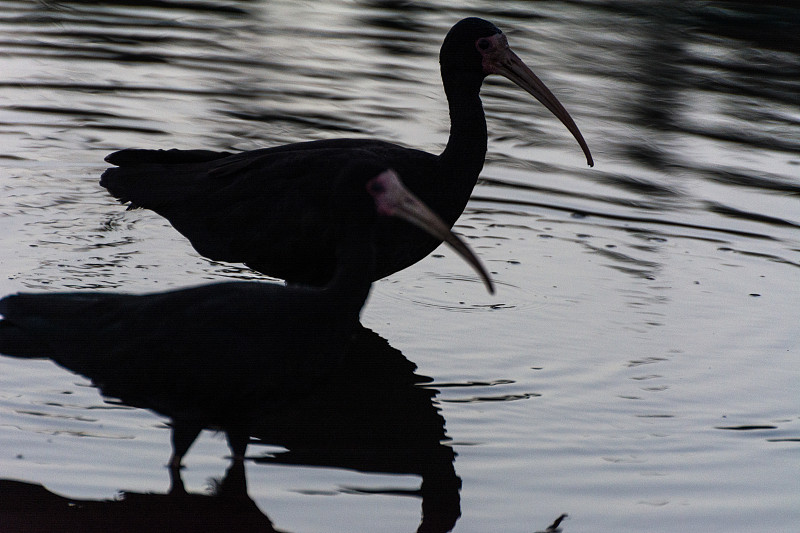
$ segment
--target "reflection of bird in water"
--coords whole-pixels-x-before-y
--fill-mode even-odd
[[[177,230],[187,237],[198,252],[214,260],[241,262],[255,270],[293,282],[324,285],[335,271],[336,255],[331,222],[335,214],[328,207],[334,177],[352,162],[367,162],[398,171],[412,192],[441,216],[450,228],[462,213],[483,166],[487,148],[487,126],[479,93],[484,78],[495,73],[506,77],[540,101],[567,127],[580,144],[591,166],[591,154],[577,126],[559,101],[509,47],[505,36],[492,22],[470,17],[455,24],[445,38],[440,54],[441,72],[452,124],[446,148],[439,156],[373,139],[334,139],[292,144],[234,154],[202,150],[123,150],[106,157],[113,166],[102,175],[101,184],[122,201],[152,210],[168,219]],[[395,223],[382,221],[378,224],[376,264],[372,279],[381,278],[417,262],[435,249],[439,242],[417,230]]]
[[[112,500],[89,500],[69,498],[52,493],[43,486],[15,480],[0,480],[0,529],[5,533],[109,533],[145,533],[169,531],[182,532],[226,533],[240,531],[264,533],[280,533],[247,494],[244,466],[240,461],[230,465],[225,477],[211,495],[180,492],[171,492],[167,494],[122,492]]]
[[[215,425],[226,432],[234,457],[244,456],[250,423],[248,408],[255,399],[283,399],[308,392],[332,367],[357,322],[370,288],[374,257],[371,220],[377,216],[393,216],[412,222],[448,242],[481,272],[490,288],[492,283],[471,251],[428,209],[405,190],[395,174],[388,170],[375,177],[374,169],[360,167],[343,173],[338,180],[335,197],[340,220],[336,226],[338,266],[332,281],[324,288],[292,287],[254,282],[218,283],[167,292],[141,295],[99,293],[17,294],[0,300],[0,353],[24,357],[49,357],[66,368],[96,379],[96,384],[108,395],[122,398],[126,403],[159,411],[172,419],[173,454],[170,464],[176,467],[202,428]]]
[[[363,472],[421,476],[420,490],[384,489],[379,492],[389,495],[413,495],[421,498],[422,519],[417,532],[442,533],[452,530],[460,514],[460,480],[454,469],[454,451],[446,443],[445,422],[433,402],[437,391],[423,385],[431,379],[415,374],[415,365],[374,332],[359,326],[352,334],[337,358],[339,362],[323,380],[305,394],[277,400],[265,392],[253,397],[245,409],[251,422],[250,433],[252,444],[282,445],[286,451],[255,458],[258,463],[340,468]],[[179,470],[172,469],[172,488],[169,495],[124,493],[114,501],[77,501],[54,495],[43,488],[13,481],[0,481],[0,524],[24,523],[29,527],[23,531],[53,531],[52,524],[60,524],[59,531],[152,531],[156,529],[182,531],[216,531],[194,527],[201,520],[213,524],[226,523],[231,531],[272,531],[270,524],[247,495],[242,461],[234,461],[213,496],[191,494],[184,490]],[[150,392],[148,384],[131,379],[113,389],[129,397],[141,398]],[[105,367],[86,374],[97,383],[106,383],[100,389],[107,395],[107,384],[125,377]],[[345,487],[342,491],[372,493],[376,490]],[[128,527],[101,527],[105,524],[120,524]],[[207,418],[205,414],[197,411],[196,418]],[[200,412],[205,405],[198,404],[194,407]]]
[[[422,480],[419,490],[395,489],[376,490],[351,488],[346,490],[368,493],[419,495],[422,500],[422,521],[417,532],[443,532],[452,530],[460,514],[460,478],[456,475],[453,464],[455,456],[453,449],[445,443],[444,420],[432,403],[437,391],[422,385],[431,379],[414,373],[416,367],[382,338],[368,329],[361,328],[349,342],[341,362],[313,394],[305,395],[280,410],[263,411],[264,417],[253,424],[253,443],[280,445],[288,451],[254,459],[259,463],[298,465],[344,468],[365,472],[419,475]]]

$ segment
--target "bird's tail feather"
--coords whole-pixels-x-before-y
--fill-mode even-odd
[[[113,296],[106,294],[62,293],[60,294],[17,294],[5,297],[0,302],[0,314],[4,318],[0,323],[0,353],[11,356],[22,357],[53,357],[54,353],[64,351],[64,343],[79,339],[85,331],[93,329],[92,318],[97,311],[97,307]]]
[[[16,357],[27,358],[44,358],[48,357],[48,348],[36,336],[6,319],[0,322],[0,354]]]
[[[182,198],[197,186],[197,173],[202,174],[200,167],[209,162],[231,155],[227,152],[219,152],[204,150],[161,150],[127,149],[110,154],[105,161],[118,166],[109,168],[101,175],[100,184],[122,203],[131,203],[131,208],[142,207],[156,210],[159,206],[173,202],[178,198]]]
[[[186,150],[172,149],[168,150],[152,149],[125,149],[112,153],[106,157],[105,161],[119,167],[125,167],[155,164],[171,165],[178,164],[187,164],[207,162],[229,156],[231,152],[225,152],[205,150]]]

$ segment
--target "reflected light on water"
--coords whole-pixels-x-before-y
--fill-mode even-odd
[[[468,2],[464,3],[227,1],[116,3],[72,0],[40,3],[0,1],[0,283],[3,295],[21,290],[155,291],[228,278],[276,282],[238,265],[202,259],[166,221],[147,211],[125,211],[97,185],[107,153],[126,147],[246,150],[298,141],[339,137],[375,137],[438,153],[446,141],[449,126],[437,57],[442,38],[455,21],[472,14],[490,19],[505,31],[513,48],[571,111],[597,161],[589,170],[569,133],[548,112],[503,79],[489,79],[482,90],[489,134],[487,161],[470,203],[455,228],[476,249],[498,285],[492,298],[446,249],[376,284],[362,321],[390,342],[388,357],[408,373],[432,378],[389,396],[379,382],[351,378],[332,397],[341,412],[318,411],[310,401],[295,449],[275,438],[247,462],[243,504],[279,531],[413,530],[438,507],[446,510],[436,528],[464,532],[545,530],[563,512],[570,516],[555,526],[566,532],[797,530],[799,407],[796,394],[800,247],[800,106],[800,10],[788,2]],[[169,430],[163,417],[108,402],[87,381],[47,362],[1,358],[0,363],[0,440],[3,492],[30,497],[16,502],[111,506],[152,493],[154,501],[169,494]],[[450,476],[436,489],[414,468],[376,468],[390,450],[413,465],[416,455],[402,453],[417,431],[410,420],[382,426],[407,412],[410,397],[420,400],[439,437],[425,432]],[[208,478],[227,479],[225,441],[203,436],[182,475],[187,493],[211,506]],[[337,429],[361,407],[369,421],[348,430],[387,437],[379,447],[336,449]],[[269,430],[293,429],[276,413]]]

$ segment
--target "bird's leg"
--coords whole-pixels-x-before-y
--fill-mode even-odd
[[[233,460],[227,470],[224,478],[218,487],[215,495],[231,498],[239,498],[244,500],[248,498],[244,463],[241,461]]]
[[[228,429],[226,432],[228,443],[232,453],[232,458],[234,462],[243,462],[245,457],[246,449],[249,443],[249,434],[240,430],[234,429]]]
[[[181,496],[187,494],[182,478],[180,470],[180,466],[174,466],[171,464],[169,465],[170,481],[170,485],[169,494],[173,496]]]
[[[172,454],[168,466],[172,469],[181,469],[183,458],[195,440],[202,429],[202,426],[194,423],[173,420],[171,437],[172,443]]]

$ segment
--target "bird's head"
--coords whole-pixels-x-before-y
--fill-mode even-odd
[[[360,164],[351,166],[340,178],[336,195],[340,202],[348,202],[350,205],[339,206],[336,211],[340,213],[339,234],[338,238],[360,247],[371,246],[374,239],[375,219],[384,217],[400,219],[421,229],[440,241],[446,242],[450,246],[480,275],[490,293],[494,293],[493,283],[480,261],[466,244],[426,205],[405,187],[397,173],[389,169],[375,170],[374,165]]]
[[[376,212],[379,216],[396,217],[420,228],[441,241],[445,242],[467,262],[471,265],[483,280],[489,292],[494,294],[494,286],[489,276],[480,261],[466,243],[453,233],[440,217],[405,187],[397,173],[388,168],[366,182],[366,189],[369,195],[373,198]]]
[[[506,37],[500,29],[490,22],[476,17],[470,17],[460,21],[452,27],[445,38],[440,53],[440,62],[446,86],[449,78],[467,87],[471,84],[477,90],[485,77],[494,74],[504,76],[534,97],[561,121],[574,136],[586,156],[588,165],[593,167],[593,160],[587,144],[573,119],[556,97],[519,57],[510,48]]]

